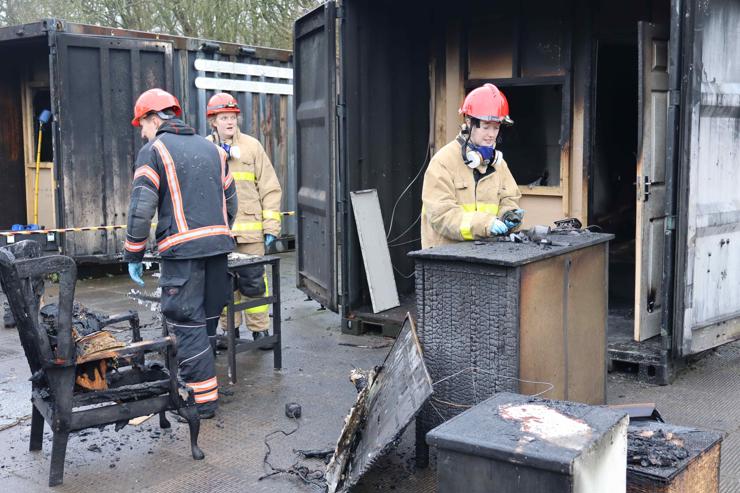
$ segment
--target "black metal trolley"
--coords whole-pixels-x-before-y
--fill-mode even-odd
[[[235,256],[231,255],[228,260],[228,267],[230,274],[242,267],[253,265],[271,266],[272,287],[268,297],[250,298],[249,300],[235,303],[233,295],[234,288],[230,292],[229,301],[226,307],[227,324],[225,336],[218,336],[218,340],[227,342],[227,353],[230,383],[234,384],[237,380],[236,373],[236,354],[262,347],[273,345],[274,369],[279,370],[282,366],[281,330],[280,264],[280,257],[271,255],[250,257],[242,255]],[[272,334],[255,341],[239,337],[238,331],[235,327],[235,312],[258,306],[272,303]]]

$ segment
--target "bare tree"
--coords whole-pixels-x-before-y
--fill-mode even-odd
[[[70,21],[137,30],[151,31],[254,45],[289,49],[292,45],[292,26],[295,19],[306,11],[320,4],[320,0],[168,0],[159,2],[151,0],[0,0],[0,26],[4,26],[32,22],[41,18],[54,17]]]

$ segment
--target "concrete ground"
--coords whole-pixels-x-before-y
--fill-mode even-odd
[[[203,422],[199,444],[206,454],[204,461],[193,461],[189,452],[187,427],[174,421],[171,430],[160,430],[156,418],[116,433],[111,428],[76,433],[69,441],[64,484],[53,491],[110,491],[191,492],[211,491],[288,492],[321,491],[292,476],[277,476],[264,479],[265,435],[276,430],[292,431],[297,423],[284,416],[284,405],[289,402],[298,402],[304,410],[299,429],[290,436],[275,435],[270,439],[272,464],[286,469],[297,460],[292,449],[317,449],[333,447],[356,393],[347,376],[353,367],[368,368],[381,363],[392,341],[375,336],[351,336],[341,334],[338,316],[321,308],[294,288],[294,255],[284,253],[282,269],[283,289],[283,370],[273,371],[271,352],[255,351],[237,356],[239,381],[234,386],[227,383],[224,355],[218,359],[219,380],[230,395],[222,395],[218,418]],[[740,493],[740,342],[710,352],[679,374],[673,386],[660,387],[641,384],[620,374],[609,375],[608,397],[609,403],[654,402],[668,422],[722,431],[727,434],[722,447],[721,492]],[[43,452],[28,452],[30,401],[29,371],[15,329],[0,329],[0,484],[10,492],[47,491],[51,437],[47,427]],[[436,487],[434,468],[416,472],[413,457],[413,425],[394,452],[379,461],[354,491],[434,492]],[[153,323],[156,314],[125,297],[132,285],[124,275],[79,281],[76,298],[94,309],[111,312],[132,308],[140,309],[144,323]],[[147,274],[147,290],[154,291],[156,279]],[[309,468],[323,469],[321,461],[307,461]],[[143,331],[144,335],[157,336],[154,324]]]

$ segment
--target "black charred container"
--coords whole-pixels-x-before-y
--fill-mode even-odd
[[[293,130],[292,77],[292,52],[192,38],[71,23],[53,18],[34,23],[0,28],[0,53],[5,69],[0,76],[0,108],[5,116],[0,124],[0,230],[10,230],[14,224],[36,223],[46,228],[77,228],[125,225],[135,158],[143,143],[139,129],[131,125],[134,104],[140,92],[157,86],[175,94],[183,107],[185,121],[203,136],[208,130],[206,114],[207,99],[217,91],[230,91],[238,100],[242,114],[242,130],[260,140],[271,159],[284,189],[282,211],[295,211]],[[16,235],[9,241],[32,239],[42,242],[42,246],[75,258],[79,262],[114,262],[120,259],[126,232],[123,228],[99,229],[56,234],[47,239],[46,234]],[[39,171],[38,221],[34,221],[34,199],[39,116],[43,110],[51,110],[54,119],[43,127]],[[290,216],[283,221],[283,240],[293,239],[295,222]],[[0,245],[9,243],[4,235]]]

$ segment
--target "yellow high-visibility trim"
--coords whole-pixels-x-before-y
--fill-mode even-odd
[[[269,304],[260,305],[255,307],[249,308],[244,311],[247,313],[263,313],[269,311]],[[265,273],[263,276],[265,287],[264,297],[269,297],[269,288],[268,284],[267,275]]]
[[[263,227],[263,223],[260,221],[252,221],[248,222],[236,222],[231,230],[236,232],[247,231],[262,231]]]
[[[282,220],[281,213],[278,211],[264,210],[262,211],[263,219],[272,219],[276,220],[279,222]]]
[[[475,203],[461,204],[461,206],[465,212],[482,212],[494,215],[497,215],[499,208],[498,204],[490,203],[479,202]]]
[[[472,231],[472,221],[474,216],[474,212],[465,212],[463,215],[460,227],[460,231],[461,235],[464,240],[473,240],[474,238]]]
[[[252,181],[252,182],[256,181],[256,177],[254,172],[232,172],[232,175],[235,181]]]
[[[476,207],[476,211],[483,212],[493,215],[497,215],[499,210],[498,204],[490,203],[485,203],[479,202]]]

